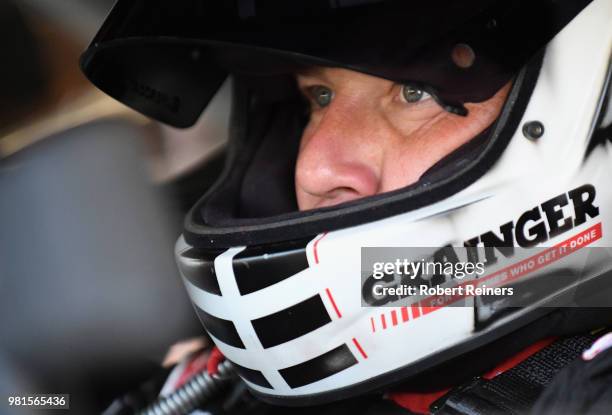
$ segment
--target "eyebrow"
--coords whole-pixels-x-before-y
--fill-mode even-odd
[[[317,66],[309,66],[300,69],[295,72],[296,77],[300,76],[306,78],[314,79],[318,79],[329,83],[329,80],[325,74],[324,68]]]

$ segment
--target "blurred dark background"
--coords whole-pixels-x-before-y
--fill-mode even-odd
[[[0,413],[13,413],[6,403],[6,396],[34,393],[71,393],[71,414],[99,413],[115,398],[155,375],[168,348],[175,342],[202,334],[173,261],[173,246],[181,232],[184,213],[212,184],[222,165],[229,104],[227,84],[194,128],[180,131],[151,122],[99,92],[80,74],[78,59],[112,7],[113,0],[0,0],[0,239],[0,396]],[[29,413],[23,407],[14,413]]]

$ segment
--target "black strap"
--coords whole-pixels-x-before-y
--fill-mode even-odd
[[[433,415],[475,415],[508,414],[520,415],[528,413],[535,402],[544,389],[558,372],[574,360],[595,341],[596,335],[581,335],[561,339],[542,349],[512,368],[489,380],[478,377],[469,383],[453,389],[449,393],[432,404],[430,410]]]

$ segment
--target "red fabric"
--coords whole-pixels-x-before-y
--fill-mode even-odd
[[[447,393],[451,389],[442,390],[430,393],[415,393],[399,392],[391,393],[387,396],[398,405],[412,412],[419,414],[429,414],[429,408],[432,403]],[[540,350],[549,345],[556,339],[550,338],[535,343],[508,359],[504,361],[489,372],[485,373],[482,377],[486,379],[490,379],[510,369]]]
[[[406,393],[396,392],[388,395],[390,399],[400,406],[414,413],[421,414],[429,414],[429,408],[432,403],[447,393],[451,389],[446,389],[431,393]]]
[[[204,352],[196,355],[192,357],[179,377],[174,386],[175,390],[181,387],[197,374],[205,370],[211,375],[214,375],[218,373],[218,364],[223,361],[224,357],[218,348],[214,347],[210,353]]]
[[[218,365],[225,359],[223,355],[215,345],[212,350],[209,358],[207,362],[207,370],[210,375],[214,375],[218,373]]]
[[[174,387],[175,390],[179,388],[188,382],[192,377],[198,373],[202,372],[207,366],[207,362],[209,359],[207,353],[201,353],[194,356],[188,363],[178,379]]]

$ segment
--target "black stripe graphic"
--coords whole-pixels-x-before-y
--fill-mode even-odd
[[[320,380],[342,371],[356,364],[357,361],[346,344],[343,344],[335,349],[303,363],[283,369],[278,371],[292,389],[309,384]]]
[[[307,300],[275,313],[252,321],[253,326],[264,348],[272,347],[297,338],[329,323],[331,319],[327,312],[320,295],[315,295]]]
[[[233,322],[213,316],[196,306],[195,307],[196,311],[203,325],[210,334],[227,344],[232,346],[244,349],[245,347],[239,335]]]
[[[272,389],[271,385],[265,377],[262,372],[252,369],[244,367],[232,362],[232,364],[238,372],[239,375],[250,382],[263,387]]]
[[[294,275],[308,267],[306,252],[305,248],[306,244],[301,241],[290,246],[284,246],[278,249],[267,249],[259,247],[251,247],[246,249],[234,257],[233,268],[239,290],[242,295],[252,293],[275,284]]]
[[[181,271],[187,280],[199,288],[212,294],[221,295],[221,291],[218,282],[214,266],[214,258],[204,259],[198,256],[193,249],[192,249],[180,254],[179,264]]]

